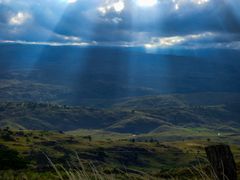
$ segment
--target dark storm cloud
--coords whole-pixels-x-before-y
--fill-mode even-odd
[[[20,1],[6,0],[0,0],[0,40],[17,40],[37,42],[45,42],[47,41],[65,43],[87,43],[91,44],[97,42],[98,44],[111,45],[139,46],[151,43],[155,44],[161,47],[161,43],[164,44],[169,42],[173,45],[188,45],[193,44],[197,46],[201,45],[211,44],[211,48],[214,44],[223,45],[238,43],[240,40],[240,14],[237,9],[240,9],[240,3],[235,0],[159,0],[155,6],[151,7],[139,7],[136,0],[80,0],[76,1],[70,0],[48,0],[36,1],[24,0]],[[203,36],[207,33],[212,33],[208,36]]]

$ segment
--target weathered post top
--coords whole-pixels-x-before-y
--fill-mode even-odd
[[[236,163],[235,163],[233,155],[229,146],[221,144],[222,145],[212,145],[205,148],[205,149],[207,156],[208,159],[212,166],[215,173],[219,179],[220,180],[237,180],[237,174]]]

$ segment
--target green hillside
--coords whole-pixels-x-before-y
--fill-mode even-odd
[[[107,108],[97,108],[78,106],[69,106],[50,103],[41,103],[27,102],[23,103],[17,102],[4,102],[0,103],[0,109],[1,115],[0,124],[2,128],[7,126],[24,129],[41,130],[57,130],[66,131],[80,129],[100,129],[115,132],[140,134],[145,133],[166,131],[166,129],[185,128],[193,128],[200,127],[215,131],[219,130],[221,132],[234,132],[239,129],[240,117],[240,112],[238,111],[240,94],[230,93],[221,93],[217,94],[207,93],[197,94],[185,94],[167,95],[140,97],[120,100],[113,105]],[[195,97],[201,97],[199,99]]]

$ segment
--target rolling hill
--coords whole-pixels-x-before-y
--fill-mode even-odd
[[[181,127],[187,128],[202,127],[210,129],[221,129],[221,131],[233,131],[238,129],[240,121],[240,114],[238,110],[240,94],[220,93],[200,93],[196,94],[182,94],[141,97],[120,100],[111,107],[105,108],[98,108],[75,106],[70,106],[53,104],[28,102],[23,103],[17,102],[10,102],[0,103],[0,108],[1,126],[8,126],[26,129],[49,130],[54,130],[69,131],[79,129],[99,129],[116,132],[127,133],[133,133],[137,134],[161,131],[162,127],[174,128]],[[192,97],[202,97],[197,100]]]

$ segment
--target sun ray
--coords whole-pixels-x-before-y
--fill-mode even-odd
[[[158,2],[158,0],[137,0],[136,2],[138,6],[143,7],[151,7],[155,6]]]

